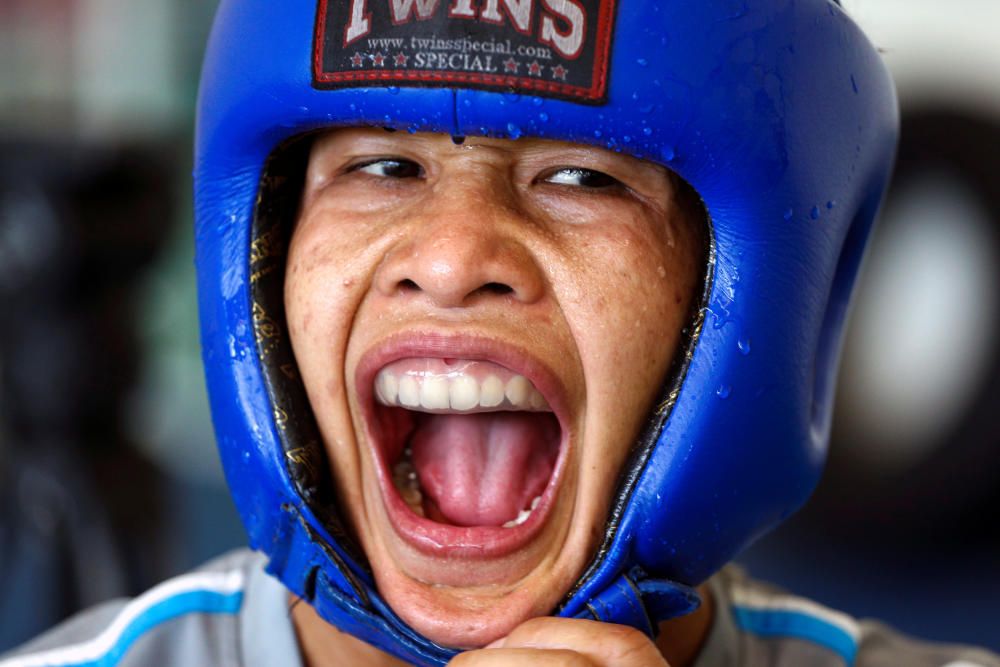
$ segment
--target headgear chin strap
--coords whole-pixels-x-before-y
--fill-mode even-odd
[[[825,459],[836,364],[846,308],[865,243],[890,171],[898,131],[894,88],[877,52],[836,3],[825,0],[703,0],[523,0],[276,2],[272,0],[222,0],[205,62],[199,105],[196,169],[197,257],[202,338],[210,397],[224,468],[253,547],[269,555],[271,570],[336,626],[417,665],[444,664],[455,652],[429,642],[402,623],[377,592],[366,561],[341,527],[325,454],[288,345],[281,294],[285,244],[301,185],[303,146],[295,139],[322,128],[357,125],[514,138],[526,135],[599,145],[668,166],[693,186],[705,203],[712,235],[710,278],[691,342],[623,473],[602,545],[556,614],[628,623],[653,634],[657,621],[691,610],[697,601],[693,589],[753,540],[797,509],[814,487]]]

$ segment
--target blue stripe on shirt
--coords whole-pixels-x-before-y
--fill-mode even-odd
[[[744,630],[761,637],[782,637],[806,640],[824,647],[838,654],[848,666],[853,665],[857,654],[857,643],[851,635],[837,625],[811,615],[797,611],[762,609],[734,606],[732,610],[737,625]]]
[[[181,616],[192,613],[233,614],[238,612],[242,604],[243,592],[222,593],[206,590],[196,590],[178,594],[160,601],[145,610],[126,626],[113,645],[102,655],[91,661],[72,663],[67,663],[64,667],[113,667],[118,664],[130,647],[147,632],[164,623]]]

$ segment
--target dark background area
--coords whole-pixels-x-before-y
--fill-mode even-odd
[[[193,113],[201,55],[215,3],[198,0],[0,0],[0,290],[4,319],[0,332],[0,653],[83,607],[111,597],[132,595],[244,541],[217,462],[201,372],[194,287],[190,182]],[[829,468],[811,505],[740,558],[750,572],[855,615],[878,617],[908,632],[933,639],[974,643],[1000,650],[1000,455],[1000,85],[1000,49],[990,26],[1000,25],[1000,6],[993,0],[967,0],[948,4],[923,0],[844,0],[883,50],[900,88],[904,116],[898,172],[868,259],[845,349]]]

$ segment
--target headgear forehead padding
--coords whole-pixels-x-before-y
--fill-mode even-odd
[[[663,581],[695,586],[801,504],[812,490],[824,463],[841,326],[860,257],[890,171],[897,131],[897,108],[891,81],[875,49],[837,5],[826,0],[731,1],[495,0],[444,2],[222,0],[206,59],[199,105],[196,175],[197,249],[202,336],[210,396],[224,468],[252,545],[270,555],[270,569],[333,623],[393,653],[422,664],[441,664],[452,654],[407,629],[381,600],[365,563],[340,530],[322,451],[288,348],[281,307],[282,224],[273,201],[295,201],[295,178],[271,173],[283,145],[317,128],[357,125],[515,138],[526,135],[599,145],[663,164],[682,176],[701,195],[711,223],[713,266],[697,335],[625,471],[603,545],[557,613],[574,617],[582,612],[651,629],[650,619],[631,618],[615,600],[640,594],[654,618],[677,612],[649,602]]]

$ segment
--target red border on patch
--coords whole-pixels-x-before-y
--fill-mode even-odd
[[[616,0],[601,1],[595,38],[592,84],[589,88],[517,76],[429,70],[383,71],[371,70],[362,70],[355,72],[324,72],[322,68],[328,0],[318,0],[317,19],[315,23],[312,67],[314,84],[344,84],[352,82],[382,83],[393,82],[438,85],[453,83],[487,87],[491,90],[507,87],[520,91],[529,90],[593,102],[603,102],[607,91],[611,36]]]

